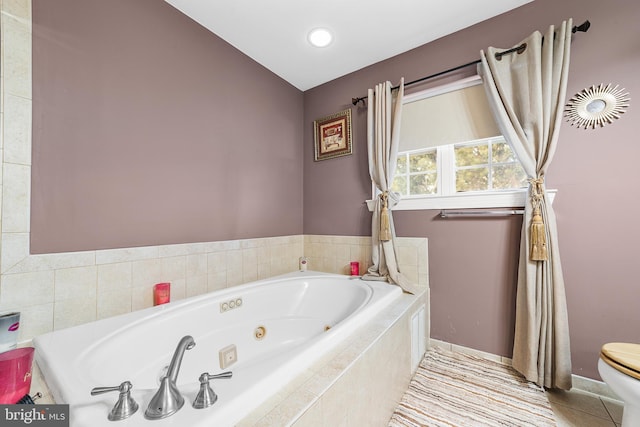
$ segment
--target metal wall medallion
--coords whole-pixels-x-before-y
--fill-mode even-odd
[[[565,117],[569,123],[579,128],[581,127],[594,129],[612,123],[614,119],[618,119],[629,105],[630,100],[629,93],[625,93],[625,89],[619,89],[618,86],[612,87],[612,84],[602,84],[584,89],[569,100],[565,107]]]

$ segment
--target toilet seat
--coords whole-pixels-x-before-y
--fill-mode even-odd
[[[602,360],[615,369],[636,379],[640,380],[640,344],[624,343],[609,343],[602,346],[600,356]]]

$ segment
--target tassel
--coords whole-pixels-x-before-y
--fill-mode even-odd
[[[530,236],[530,259],[533,261],[546,261],[548,258],[546,242],[546,231],[544,223],[538,206],[534,210],[531,223]]]
[[[390,224],[387,200],[388,196],[386,192],[380,195],[381,200],[383,204],[380,215],[380,226],[379,241],[387,241],[391,240]]]

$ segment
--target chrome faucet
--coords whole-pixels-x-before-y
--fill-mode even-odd
[[[195,346],[195,342],[192,336],[187,335],[182,338],[178,344],[172,358],[166,375],[161,379],[161,383],[158,390],[151,400],[144,414],[145,418],[152,420],[165,418],[170,416],[177,412],[184,405],[184,398],[179,391],[176,385],[177,379],[183,356],[186,350],[190,350]]]

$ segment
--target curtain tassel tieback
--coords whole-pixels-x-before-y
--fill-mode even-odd
[[[533,210],[532,218],[530,228],[530,259],[533,261],[544,261],[548,260],[547,242],[546,235],[546,230],[543,218],[540,210],[541,202],[544,192],[542,185],[544,182],[543,178],[539,178],[535,179],[530,179],[531,189],[532,194],[531,195]]]
[[[389,218],[388,203],[388,193],[386,191],[380,194],[380,198],[382,205],[380,216],[380,226],[379,241],[387,241],[391,240],[390,222]]]

